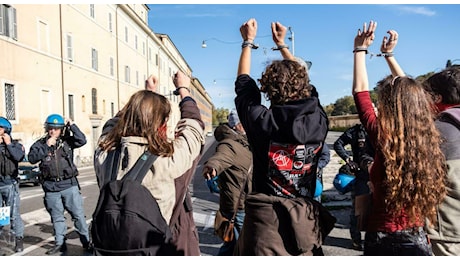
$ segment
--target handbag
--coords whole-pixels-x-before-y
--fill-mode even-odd
[[[241,199],[243,194],[244,188],[246,186],[247,180],[250,175],[250,173],[252,170],[252,164],[248,170],[248,174],[241,188],[239,197],[234,206],[234,209],[232,217],[230,220],[222,215],[221,210],[217,210],[215,218],[214,227],[214,234],[218,236],[220,238],[225,242],[229,242],[233,241],[234,237],[234,224],[239,203]]]
[[[234,236],[233,232],[234,222],[232,222],[227,218],[222,215],[220,210],[218,210],[215,217],[214,230],[215,235],[216,235],[221,238],[224,242],[228,242],[232,241]]]

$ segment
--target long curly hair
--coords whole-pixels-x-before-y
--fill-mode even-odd
[[[400,77],[394,78],[389,76],[379,82],[377,87],[378,97],[378,146],[384,157],[385,170],[384,187],[386,191],[385,196],[385,203],[387,211],[391,214],[397,214],[403,210],[408,214],[410,223],[414,224],[418,221],[424,221],[426,217],[431,223],[436,223],[436,208],[442,201],[446,194],[446,182],[447,166],[445,158],[440,148],[441,139],[440,134],[435,126],[433,112],[430,108],[431,102],[429,95],[420,83],[408,77]]]
[[[309,84],[310,80],[306,68],[296,61],[288,60],[276,60],[271,63],[262,74],[262,76],[259,80],[261,86],[260,91],[265,94],[267,100],[270,100],[272,105],[282,105],[289,101],[301,99],[310,97],[311,93],[311,85]]]
[[[166,126],[171,110],[170,102],[163,96],[148,90],[140,90],[131,96],[130,100],[120,112],[118,121],[112,130],[100,141],[99,146],[104,150],[110,150],[120,143],[122,137],[134,136],[143,137],[148,140],[148,150],[153,154],[161,156],[172,156],[174,150],[172,142],[168,141],[166,134]]]

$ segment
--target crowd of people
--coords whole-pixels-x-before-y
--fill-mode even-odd
[[[371,21],[362,25],[354,37],[352,93],[361,123],[346,130],[334,143],[334,149],[343,160],[354,177],[350,218],[350,233],[353,250],[363,250],[363,255],[460,255],[460,226],[456,221],[460,216],[460,194],[458,177],[460,168],[460,66],[453,66],[433,74],[423,82],[409,77],[399,65],[394,54],[400,36],[396,30],[388,30],[380,45],[380,53],[390,69],[376,85],[377,99],[374,105],[371,99],[367,71],[366,56],[375,39],[376,21]],[[325,142],[329,127],[328,118],[319,100],[318,89],[310,83],[309,67],[291,53],[285,42],[287,28],[279,22],[271,22],[272,39],[281,57],[267,65],[258,81],[251,77],[251,51],[256,48],[258,22],[252,17],[239,27],[242,43],[235,84],[235,107],[228,119],[216,128],[214,134],[218,144],[213,155],[204,163],[201,174],[205,180],[217,180],[219,196],[219,214],[228,220],[233,228],[233,236],[222,244],[218,255],[314,255],[325,255],[322,249],[325,239],[334,227],[337,220],[321,202],[322,172],[330,160],[330,150]],[[205,140],[203,123],[198,106],[190,90],[190,78],[179,70],[171,79],[181,100],[179,106],[181,117],[175,128],[175,136],[171,139],[166,135],[171,106],[169,100],[156,92],[160,80],[152,74],[146,81],[145,89],[137,91],[117,114],[105,124],[94,155],[94,166],[101,191],[107,183],[103,176],[111,176],[114,182],[123,180],[147,151],[155,157],[140,183],[157,202],[159,211],[168,228],[168,255],[200,255],[199,238],[193,215],[189,186],[202,155]],[[86,144],[86,137],[73,121],[58,114],[50,114],[45,121],[45,135],[32,145],[27,156],[31,163],[39,163],[41,184],[44,192],[44,206],[50,215],[54,231],[55,244],[45,253],[50,255],[65,252],[67,228],[64,215],[65,209],[70,213],[83,248],[89,252],[97,251],[99,255],[130,252],[145,255],[162,251],[143,248],[116,248],[120,243],[114,243],[111,248],[93,247],[85,215],[76,166],[73,159],[73,150]],[[0,116],[0,191],[3,205],[11,208],[11,227],[15,235],[15,252],[23,251],[24,226],[20,214],[18,164],[26,155],[25,148],[11,137],[12,126],[8,119]],[[262,104],[262,95],[271,102],[269,108]],[[351,144],[351,154],[344,148]],[[360,232],[365,231],[364,242]]]

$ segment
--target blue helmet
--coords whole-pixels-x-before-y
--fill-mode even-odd
[[[4,117],[0,117],[0,127],[4,128],[6,133],[9,135],[10,135],[12,130],[12,126],[10,122]]]
[[[333,181],[333,184],[334,186],[341,195],[345,194],[351,191],[353,187],[355,180],[355,176],[347,174],[348,173],[339,172],[335,177]]]
[[[323,191],[323,185],[322,185],[320,180],[317,177],[316,181],[316,185],[314,195],[314,197],[317,197],[321,195]]]
[[[217,182],[218,178],[217,174],[216,176],[210,179],[211,180],[206,180],[206,183],[211,193],[220,193],[220,189],[218,188],[218,184]]]
[[[48,131],[49,128],[62,128],[65,126],[65,122],[63,117],[61,115],[57,114],[52,114],[48,116],[45,122],[45,127]]]

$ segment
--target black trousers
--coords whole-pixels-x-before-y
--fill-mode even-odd
[[[432,248],[426,233],[421,226],[418,228],[407,230],[397,231],[393,233],[379,232],[366,232],[364,247],[364,256],[369,256],[432,256]]]

